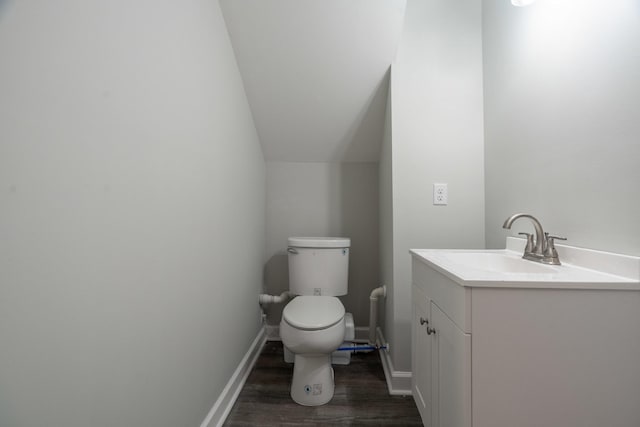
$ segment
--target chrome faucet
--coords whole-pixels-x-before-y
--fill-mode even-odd
[[[559,265],[561,264],[554,244],[554,240],[566,240],[566,238],[555,236],[550,236],[549,233],[545,233],[539,221],[532,215],[524,213],[516,213],[507,218],[503,225],[503,229],[510,229],[514,221],[520,218],[528,218],[533,224],[535,232],[535,241],[532,234],[528,233],[518,233],[527,237],[527,243],[522,258],[529,260],[546,264]]]

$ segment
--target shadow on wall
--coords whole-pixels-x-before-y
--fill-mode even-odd
[[[0,20],[2,17],[3,13],[11,2],[10,0],[0,0]]]
[[[272,256],[265,265],[264,272],[265,292],[272,295],[279,295],[283,292],[289,290],[288,269],[288,254],[284,251]],[[267,304],[262,307],[267,317],[267,324],[272,325],[279,325],[285,303],[278,304]]]
[[[352,312],[356,327],[364,327],[369,325],[369,297],[372,290],[380,285],[379,280],[379,244],[378,163],[342,163],[341,167],[340,206],[335,208],[341,211],[341,225],[345,236],[351,238],[349,273],[349,290],[348,294],[340,298],[348,312]]]
[[[334,154],[334,158],[347,162],[377,161],[379,158],[379,154],[384,132],[384,122],[388,93],[390,74],[390,67],[380,81],[376,89],[372,94],[345,136],[339,145],[340,149]]]

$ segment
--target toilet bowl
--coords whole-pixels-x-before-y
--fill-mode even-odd
[[[338,298],[330,296],[298,296],[285,306],[280,326],[280,331],[282,342],[294,355],[294,369],[291,387],[291,397],[296,403],[307,406],[315,406],[322,405],[330,401],[334,394],[334,374],[331,365],[331,353],[341,345],[345,336],[345,311],[344,307]]]

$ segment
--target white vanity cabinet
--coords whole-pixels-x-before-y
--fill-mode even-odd
[[[412,393],[415,401],[420,413],[425,426],[431,427],[432,413],[432,401],[431,392],[432,382],[431,378],[432,364],[432,353],[433,341],[431,336],[427,334],[427,319],[431,319],[430,312],[430,301],[424,292],[418,287],[414,285],[412,295],[413,306],[412,327]]]
[[[449,272],[438,259],[425,251],[413,251],[412,391],[425,427],[640,427],[640,282],[612,276],[610,281],[577,283],[568,280],[562,283],[543,282],[554,274],[516,279],[514,275],[503,281],[478,280]],[[576,269],[578,275],[590,272]],[[572,267],[566,267],[562,275]]]
[[[413,328],[412,387],[413,395],[425,426],[450,426],[471,427],[471,335],[464,327],[466,300],[468,292],[464,288],[447,286],[437,272],[428,269],[424,263],[414,263],[413,308]],[[456,319],[462,323],[456,325]]]

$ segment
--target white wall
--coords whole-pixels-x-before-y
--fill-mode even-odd
[[[640,200],[638,188],[640,181],[640,37],[640,4],[635,0],[588,1],[566,0],[539,0],[527,8],[516,8],[501,0],[487,0],[483,2],[486,169],[486,221],[487,243],[489,247],[504,247],[505,231],[500,227],[507,216],[518,211],[529,212],[540,219],[546,231],[569,238],[567,244],[636,255],[640,255]],[[512,233],[532,230],[527,221],[514,224]]]
[[[265,291],[271,294],[279,294],[288,289],[288,266],[286,250],[288,236],[345,236],[351,239],[349,275],[349,294],[341,298],[347,311],[353,313],[356,326],[368,326],[369,296],[372,289],[379,286],[378,255],[378,163],[345,163],[267,162],[267,262],[265,266]],[[267,306],[268,323],[278,325],[281,319],[282,304]]]
[[[395,53],[402,26],[405,0],[220,0],[265,156],[268,161],[315,162],[378,162],[388,79],[387,72]]]
[[[379,166],[379,216],[380,240],[379,244],[380,248],[379,258],[380,278],[382,284],[387,286],[387,293],[384,301],[378,304],[384,304],[384,309],[378,310],[379,316],[379,326],[385,334],[385,338],[394,332],[393,324],[394,314],[394,290],[393,286],[394,272],[394,263],[393,250],[394,246],[393,221],[393,182],[392,133],[392,122],[393,88],[389,85],[385,116],[383,139],[381,147]]]
[[[391,353],[395,369],[402,371],[410,371],[411,293],[410,248],[484,248],[484,203],[481,20],[479,2],[475,0],[408,0],[405,22],[397,59],[392,67],[391,80],[391,153],[383,155],[381,174],[387,181],[391,175],[391,191],[384,189],[381,210],[386,212],[383,226],[388,229],[391,215],[393,234],[393,283],[388,283],[392,294],[387,300],[385,335],[391,344]],[[446,206],[432,206],[432,184],[436,182],[448,183],[450,203]],[[392,202],[392,215],[388,214],[390,198]],[[381,235],[387,235],[389,230],[382,230]],[[388,141],[383,142],[383,154]],[[381,188],[390,185],[382,183]]]
[[[55,2],[0,1],[0,291],[0,426],[61,426],[191,426],[200,425],[260,328],[260,314],[256,298],[261,287],[264,256],[265,164],[217,1],[173,2],[137,1],[121,3],[64,0]]]

